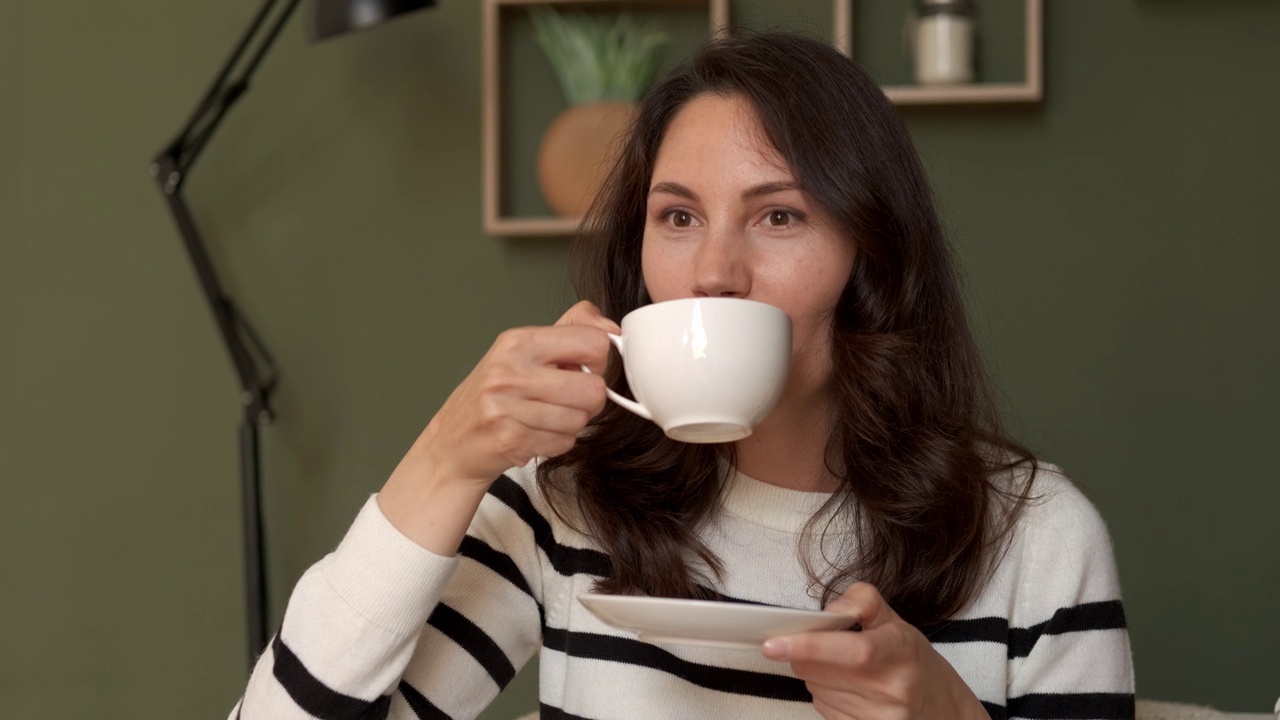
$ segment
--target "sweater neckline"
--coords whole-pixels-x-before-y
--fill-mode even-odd
[[[820,510],[823,516],[816,528],[821,531],[823,521],[834,515],[834,508],[822,509],[834,493],[801,491],[773,485],[753,478],[735,469],[731,472],[722,496],[722,508],[727,513],[751,523],[775,530],[799,535]],[[839,532],[842,528],[832,527],[830,531]]]

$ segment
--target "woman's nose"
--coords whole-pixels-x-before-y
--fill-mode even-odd
[[[750,290],[750,274],[746,259],[745,240],[739,233],[711,230],[704,235],[697,252],[695,260],[693,295],[700,297],[745,297]]]

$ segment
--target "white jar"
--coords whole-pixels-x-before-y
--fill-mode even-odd
[[[913,56],[915,81],[923,85],[951,85],[974,82],[974,8],[971,0],[917,0],[910,21],[908,34]]]

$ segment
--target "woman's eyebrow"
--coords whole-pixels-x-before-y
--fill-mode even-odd
[[[794,190],[800,190],[799,185],[791,181],[777,181],[759,184],[744,191],[741,196],[745,199],[748,199],[765,196],[780,192]]]
[[[799,185],[791,181],[774,181],[760,184],[749,188],[741,193],[744,200],[769,195],[774,193],[799,189]],[[667,193],[695,201],[699,199],[696,193],[687,187],[675,182],[665,181],[656,184],[649,190],[649,195],[660,193]]]
[[[649,191],[650,196],[657,193],[665,193],[674,195],[688,199],[696,202],[699,198],[692,190],[678,183],[666,181],[655,184]]]

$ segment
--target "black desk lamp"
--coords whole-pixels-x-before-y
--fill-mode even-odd
[[[275,417],[270,402],[279,372],[266,348],[222,286],[181,191],[187,175],[225,115],[248,88],[250,78],[301,1],[289,0],[269,24],[279,0],[266,0],[180,133],[154,159],[149,169],[162,190],[238,376],[243,413],[239,436],[249,665],[251,669],[267,640],[267,603],[264,544],[260,502],[259,426]],[[307,31],[312,41],[370,27],[401,14],[434,5],[436,0],[313,0]],[[246,56],[248,62],[237,72]]]

